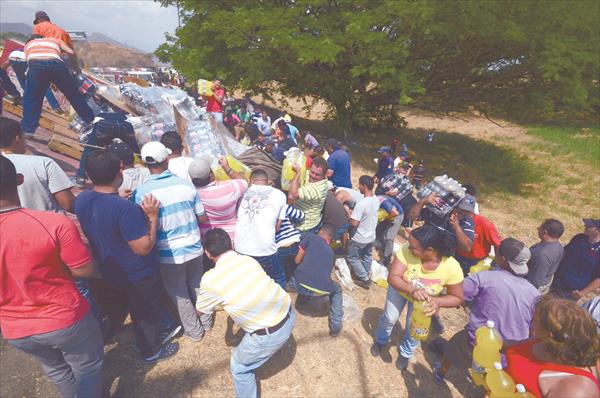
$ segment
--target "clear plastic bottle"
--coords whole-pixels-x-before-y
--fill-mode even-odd
[[[517,391],[514,396],[516,398],[536,398],[535,395],[527,391],[524,385],[520,384],[517,384],[516,387],[516,391]]]
[[[485,368],[489,369],[493,368],[495,362],[499,362],[501,358],[500,350],[501,350],[503,342],[501,337],[495,329],[494,321],[488,320],[485,325],[477,329],[476,334],[476,343],[473,352],[473,358],[474,368]]]
[[[511,376],[503,370],[501,362],[495,362],[493,369],[487,370],[486,381],[490,394],[490,398],[513,398],[515,393],[515,384]]]
[[[411,316],[410,333],[412,337],[418,340],[427,340],[429,334],[431,322],[431,317],[425,315],[425,313],[427,302],[425,301],[413,301],[413,311]]]

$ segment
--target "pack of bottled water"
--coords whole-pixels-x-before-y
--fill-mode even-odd
[[[437,176],[431,181],[421,188],[417,193],[417,198],[421,199],[435,193],[437,197],[435,206],[427,202],[426,207],[432,212],[442,218],[447,216],[458,204],[465,195],[466,191],[458,181],[444,174],[441,176]]]

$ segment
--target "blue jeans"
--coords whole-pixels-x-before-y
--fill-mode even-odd
[[[33,134],[38,126],[42,110],[42,105],[43,99],[49,87],[50,83],[54,83],[59,90],[65,95],[75,110],[84,121],[88,123],[92,122],[94,118],[94,114],[79,91],[76,82],[62,61],[56,60],[39,60],[29,62],[26,84],[23,101],[23,118],[21,122],[21,126],[24,133]]]
[[[26,85],[26,77],[27,63],[13,60],[11,60],[10,63],[12,68],[15,73],[21,87],[24,92]],[[51,107],[56,110],[60,109],[60,105],[57,100],[50,88],[46,92],[45,97]]]
[[[279,259],[282,264],[283,265],[286,279],[286,281],[290,279],[293,275],[297,266],[295,263],[295,257],[298,253],[299,241],[288,246],[278,248],[278,253]]]
[[[78,322],[68,327],[54,331],[30,336],[18,339],[8,340],[10,345],[34,357],[40,361],[44,371],[48,377],[55,385],[63,397],[100,397],[102,393],[102,368],[104,352],[103,338],[97,321],[89,311],[86,316]]]
[[[285,273],[277,252],[275,254],[268,256],[252,256],[260,264],[267,274],[271,278],[284,289],[286,281],[285,277]]]
[[[290,308],[290,317],[281,328],[272,334],[266,335],[258,335],[254,333],[245,333],[244,337],[232,354],[230,362],[230,367],[233,379],[236,396],[244,398],[257,397],[258,394],[254,370],[260,367],[272,357],[288,340],[292,333],[293,328],[296,321],[296,316],[294,310]]]
[[[404,336],[398,347],[400,355],[406,358],[411,358],[415,350],[420,343],[410,335],[410,321],[413,308],[412,302],[403,297],[393,287],[388,287],[384,311],[379,320],[378,326],[375,333],[375,342],[380,345],[384,345],[388,343],[394,326],[398,321],[403,308],[407,304],[407,310]]]
[[[339,240],[341,240],[343,236],[348,230],[350,224],[349,223],[345,223],[336,229],[334,239],[333,238],[334,241]]]
[[[348,247],[347,261],[358,279],[365,281],[369,281],[371,269],[372,257],[373,242],[364,244],[365,243],[359,243],[353,240],[350,240]]]
[[[343,313],[343,294],[341,286],[338,283],[334,282],[335,290],[329,293],[330,304],[329,325],[330,331],[337,332],[342,329]],[[305,288],[294,278],[290,279],[299,295],[310,297],[318,297],[322,295],[320,294]]]

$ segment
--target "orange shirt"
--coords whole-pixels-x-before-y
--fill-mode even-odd
[[[43,36],[46,38],[53,38],[64,41],[72,50],[74,48],[73,44],[69,35],[66,31],[56,25],[46,21],[34,25],[33,30],[33,34],[38,34]]]

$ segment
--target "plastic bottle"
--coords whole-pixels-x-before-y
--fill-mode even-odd
[[[487,390],[488,390],[487,384],[486,384],[485,380],[486,372],[484,368],[475,368],[473,367],[468,370],[475,385],[483,387]]]
[[[431,321],[431,317],[425,315],[425,313],[427,302],[425,301],[413,301],[413,311],[411,316],[410,333],[412,337],[418,340],[425,340],[428,338],[430,329]]]
[[[503,342],[501,337],[495,329],[495,325],[492,320],[488,320],[486,324],[477,329],[476,334],[476,343],[473,352],[473,357],[474,369],[483,368],[492,369],[495,362],[499,362],[501,358],[500,350],[502,347]]]
[[[469,271],[469,275],[473,275],[479,272],[484,271],[491,269],[491,264],[487,264],[486,265],[485,260],[481,260],[476,264],[470,267]]]
[[[516,398],[536,398],[535,395],[527,391],[524,385],[520,384],[517,384],[516,387],[517,392],[516,393],[514,396]]]
[[[490,398],[513,398],[515,393],[515,384],[511,376],[503,370],[501,362],[495,362],[493,369],[487,370],[486,380],[490,393]]]
[[[289,191],[291,182],[296,174],[292,167],[295,163],[301,167],[300,174],[301,172],[300,181],[301,186],[304,183],[306,174],[306,159],[302,152],[301,152],[299,148],[292,148],[287,151],[287,154],[283,162],[283,165],[281,179],[281,186],[284,191]]]

